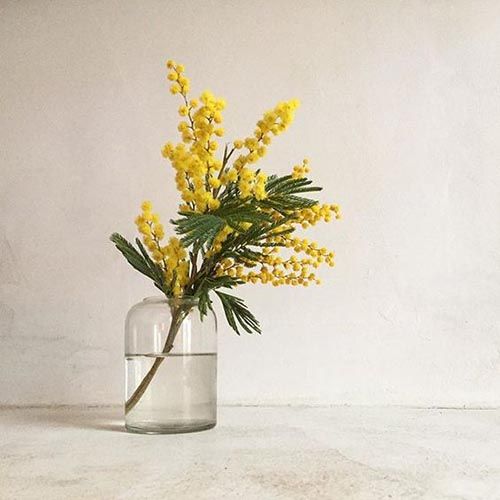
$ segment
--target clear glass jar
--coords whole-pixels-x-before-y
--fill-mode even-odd
[[[149,297],[131,308],[126,318],[125,335],[126,385],[125,424],[128,431],[140,433],[176,433],[197,431],[213,428],[216,424],[217,398],[217,327],[215,315],[210,311],[201,321],[197,300],[192,298],[167,299],[163,297]]]

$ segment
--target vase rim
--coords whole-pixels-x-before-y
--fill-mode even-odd
[[[191,296],[174,297],[168,298],[161,295],[155,296],[149,296],[144,298],[142,302],[151,303],[160,303],[177,304],[182,303],[184,304],[189,303],[196,304],[200,301],[197,297]]]

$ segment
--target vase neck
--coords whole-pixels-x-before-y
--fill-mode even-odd
[[[199,301],[197,297],[190,296],[176,297],[154,296],[143,298],[143,302],[150,303],[160,303],[167,304],[171,306],[190,306],[194,307],[198,305]]]

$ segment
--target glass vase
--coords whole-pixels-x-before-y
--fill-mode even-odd
[[[215,316],[211,310],[201,321],[197,300],[192,298],[167,299],[163,297],[149,297],[131,308],[126,318],[125,335],[126,390],[125,411],[125,427],[130,432],[154,434],[192,432],[213,428],[216,424],[217,400],[217,328]]]

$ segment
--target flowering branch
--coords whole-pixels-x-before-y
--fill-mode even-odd
[[[136,239],[135,246],[116,233],[111,236],[113,243],[134,268],[149,278],[168,297],[194,296],[199,298],[199,310],[203,317],[212,306],[212,294],[221,301],[228,323],[235,331],[260,332],[259,324],[242,300],[220,289],[233,289],[245,283],[306,286],[321,283],[314,271],[322,264],[334,266],[334,253],[296,234],[297,230],[305,229],[318,223],[340,218],[340,208],[333,204],[322,204],[307,196],[322,189],[305,176],[311,171],[307,158],[286,176],[267,175],[262,169],[253,170],[252,165],[264,157],[273,138],[286,130],[292,122],[299,103],[296,99],[282,102],[263,115],[251,136],[225,144],[221,160],[217,158],[218,139],[224,135],[222,112],[227,104],[207,90],[197,99],[189,98],[190,80],[184,75],[184,66],[168,60],[170,91],[181,96],[183,104],[179,107],[181,143],[167,143],[162,150],[163,156],[170,161],[175,173],[175,181],[182,201],[179,207],[178,218],[171,221],[178,236],[171,236],[166,243],[164,228],[150,201],[143,202],[140,213],[135,222],[143,240]]]

